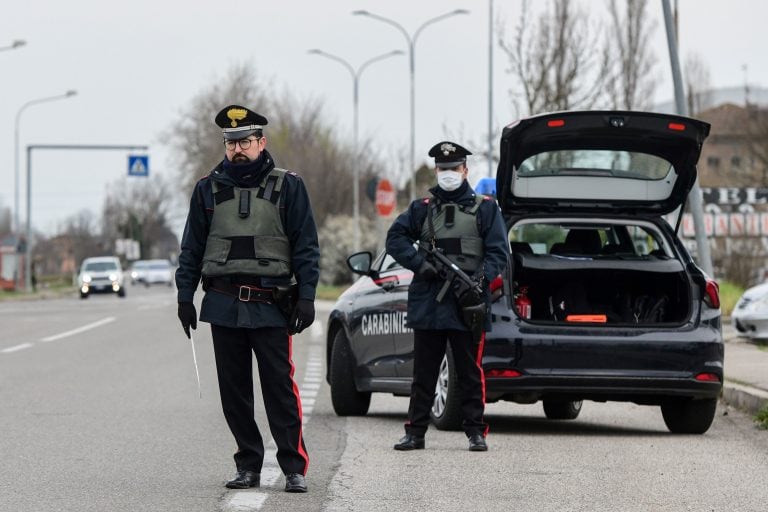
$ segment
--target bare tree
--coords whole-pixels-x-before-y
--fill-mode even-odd
[[[713,105],[712,97],[710,75],[709,69],[703,58],[698,53],[691,53],[686,57],[684,65],[684,70],[686,94],[688,105],[688,115],[695,116]]]
[[[749,184],[751,186],[768,187],[768,109],[757,106],[758,105],[747,104],[747,136],[749,144],[749,151],[752,162],[752,168],[754,173],[751,177]]]
[[[509,59],[508,73],[512,74],[519,82],[522,92],[512,91],[510,96],[520,112],[517,98],[521,95],[524,102],[524,115],[552,111],[594,107],[604,97],[604,83],[607,78],[607,53],[599,50],[602,28],[570,0],[552,0],[535,21],[530,21],[529,2],[524,0],[518,25],[511,41],[506,40],[502,31],[499,40],[500,46]]]
[[[612,68],[610,79],[606,81],[606,88],[611,99],[612,107],[631,110],[648,110],[652,105],[656,82],[652,71],[657,60],[651,49],[651,38],[655,29],[655,21],[649,18],[647,12],[647,0],[623,0],[618,7],[616,0],[610,0],[608,6],[611,23],[606,41],[605,50]]]
[[[169,227],[167,195],[169,188],[160,177],[154,177],[152,181],[128,182],[128,178],[123,177],[110,189],[116,192],[107,196],[104,203],[102,217],[102,234],[111,241],[121,238],[127,238],[139,241],[141,249],[141,258],[168,258],[171,250],[175,253],[178,246],[178,240]]]
[[[179,176],[187,199],[197,180],[208,173],[224,156],[220,129],[213,122],[213,118],[223,106],[234,103],[252,106],[268,118],[269,124],[265,130],[267,149],[273,156],[278,167],[296,171],[307,185],[317,223],[321,226],[328,215],[352,213],[353,177],[354,166],[358,166],[361,188],[371,176],[383,175],[383,165],[371,156],[373,153],[365,143],[359,154],[355,154],[353,148],[339,139],[322,108],[321,102],[314,99],[300,101],[287,92],[276,94],[282,88],[275,84],[258,81],[255,71],[246,65],[234,66],[222,79],[200,92],[178,116],[185,121],[169,130],[164,138],[170,145],[179,162]]]

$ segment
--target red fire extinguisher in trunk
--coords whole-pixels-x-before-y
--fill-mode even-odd
[[[517,312],[520,317],[526,319],[530,319],[532,312],[532,303],[530,299],[527,295],[528,290],[528,286],[519,286],[518,292],[515,296],[514,304]]]

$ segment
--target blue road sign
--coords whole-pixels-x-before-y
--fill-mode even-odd
[[[149,157],[146,155],[128,155],[128,176],[142,176],[147,177],[149,173]]]

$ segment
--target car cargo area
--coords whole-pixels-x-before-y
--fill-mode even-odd
[[[674,254],[672,247],[658,227],[646,222],[626,223],[616,219],[602,222],[546,221],[542,220],[517,225],[511,232],[512,266],[509,277],[516,306],[521,316],[535,322],[546,322],[579,325],[593,325],[597,324],[645,326],[664,324],[683,324],[691,315],[692,285],[683,264]]]
[[[650,256],[628,260],[604,258],[586,259],[571,258],[554,255],[531,255],[519,254],[514,257],[513,275],[516,299],[525,294],[530,301],[530,321],[568,323],[577,325],[598,323],[643,325],[669,323],[676,324],[685,322],[690,314],[690,284],[680,263],[675,260],[663,260]]]

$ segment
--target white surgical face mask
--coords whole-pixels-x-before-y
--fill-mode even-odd
[[[462,172],[454,171],[437,171],[437,180],[439,187],[446,191],[452,191],[458,189],[462,183],[464,179]]]

